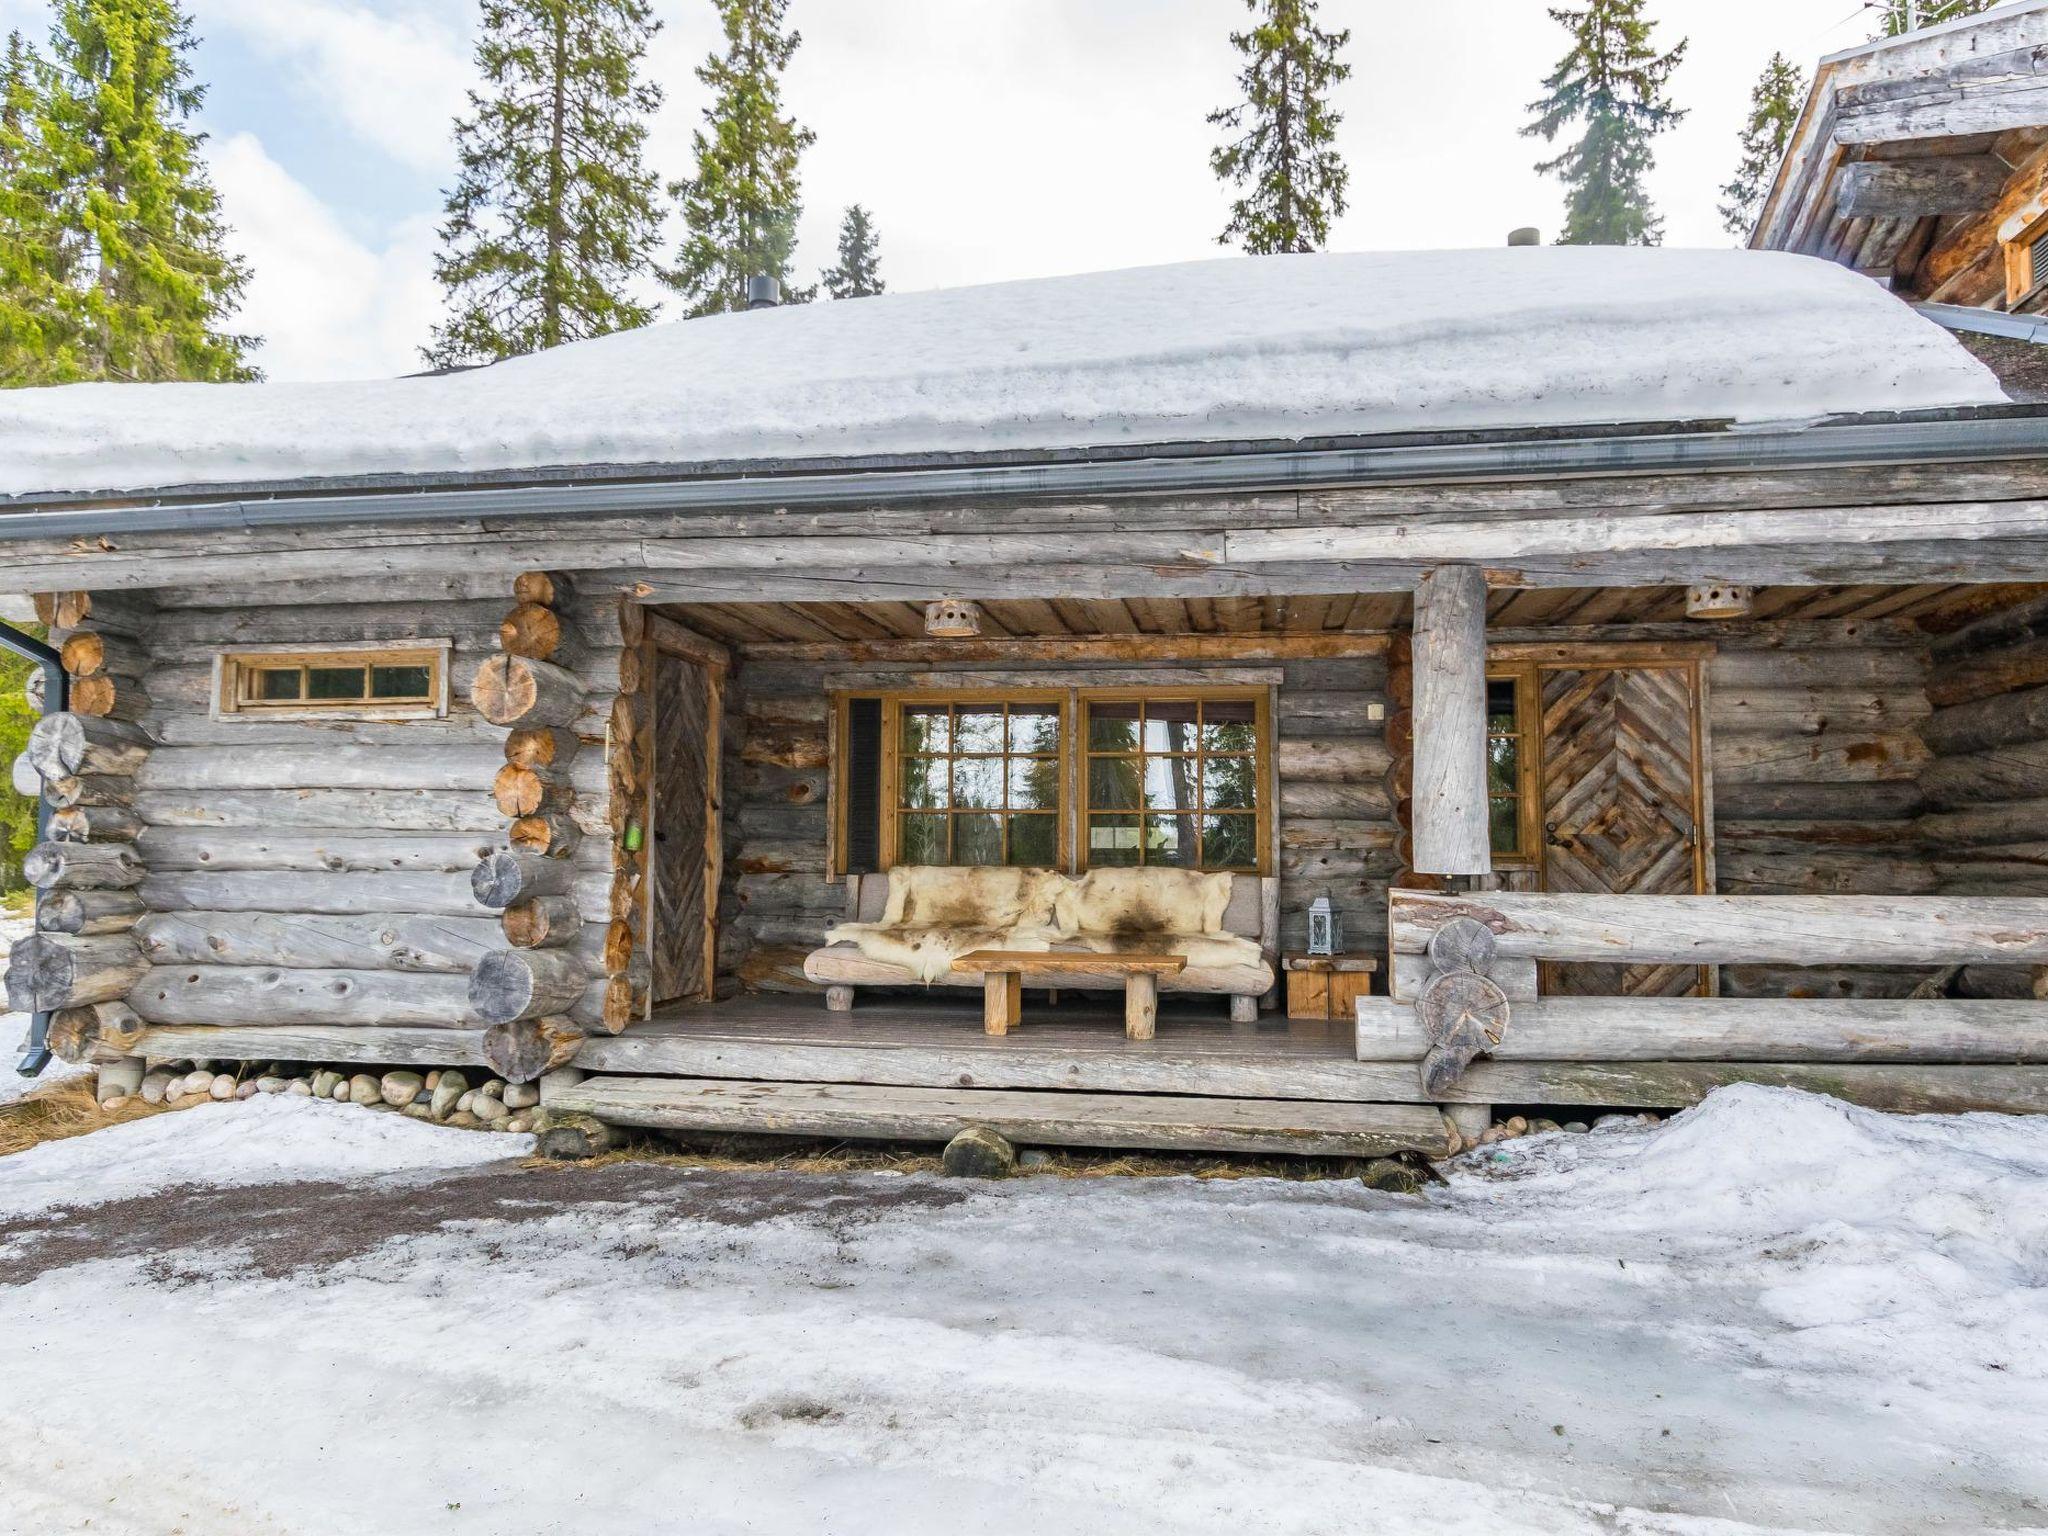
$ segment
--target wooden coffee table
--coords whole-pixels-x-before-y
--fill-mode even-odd
[[[1053,977],[1081,975],[1122,977],[1125,993],[1125,1034],[1134,1041],[1154,1038],[1159,975],[1183,972],[1187,963],[1185,956],[1165,954],[1094,954],[980,950],[954,960],[955,969],[984,973],[984,1021],[986,1034],[999,1037],[1020,1021],[1023,975]]]

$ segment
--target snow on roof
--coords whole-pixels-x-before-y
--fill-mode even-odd
[[[1139,444],[1720,418],[1749,422],[2003,402],[1993,377],[1950,336],[1865,279],[1830,263],[1775,252],[1554,248],[1238,258],[731,314],[654,325],[459,374],[356,383],[88,385],[0,392],[0,494],[68,493],[370,474],[436,475],[535,468],[1123,446]]]

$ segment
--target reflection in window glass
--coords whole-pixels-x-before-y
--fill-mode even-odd
[[[897,862],[922,864],[1050,866],[1058,863],[1062,715],[1058,703],[959,703],[920,701],[899,704],[896,804]]]
[[[1531,851],[1524,847],[1526,724],[1522,707],[1523,689],[1517,676],[1489,677],[1487,687],[1489,825],[1492,854],[1512,861],[1527,857]]]
[[[1167,699],[1087,701],[1084,860],[1090,867],[1152,865],[1219,870],[1254,870],[1258,867],[1259,753],[1257,702],[1252,699]]]

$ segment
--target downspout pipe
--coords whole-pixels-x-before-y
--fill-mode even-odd
[[[68,705],[68,679],[58,650],[5,622],[0,622],[0,648],[35,663],[43,673],[42,711],[45,715],[64,711]],[[19,1076],[32,1078],[41,1075],[52,1057],[47,1043],[52,1014],[46,1010],[32,1013],[29,1033],[16,1069]],[[39,793],[36,823],[38,843],[47,840],[51,809],[47,791]],[[38,890],[35,903],[38,914],[43,894]]]

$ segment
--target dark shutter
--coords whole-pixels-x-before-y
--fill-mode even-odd
[[[847,702],[846,843],[845,856],[847,873],[871,873],[880,869],[881,786],[882,770],[882,701],[876,698],[851,698]]]

